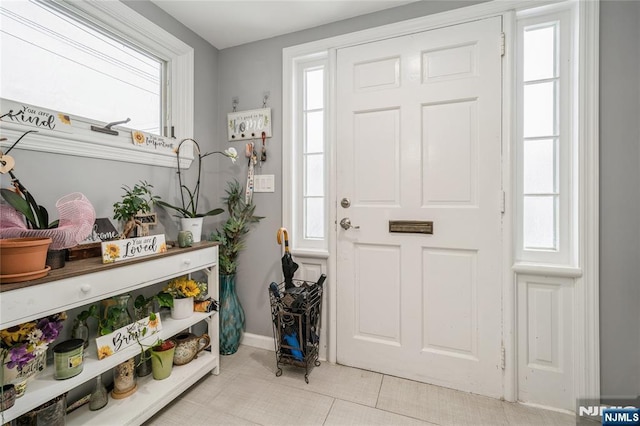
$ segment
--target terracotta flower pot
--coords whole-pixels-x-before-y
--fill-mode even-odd
[[[47,253],[48,247],[52,242],[51,238],[14,238],[10,239],[0,239],[0,275],[2,275],[2,282],[15,282],[10,280],[11,276],[21,275],[45,270]]]

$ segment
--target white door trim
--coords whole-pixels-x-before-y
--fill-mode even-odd
[[[431,29],[495,15],[503,15],[507,41],[504,68],[504,142],[503,187],[507,209],[504,218],[504,258],[503,307],[505,359],[505,399],[515,401],[517,397],[515,305],[515,271],[511,268],[514,249],[513,215],[514,208],[513,129],[509,124],[516,115],[513,102],[515,74],[513,11],[541,6],[539,1],[513,0],[489,2],[312,42],[283,49],[283,225],[290,227],[293,221],[291,215],[292,207],[291,192],[293,129],[291,120],[293,109],[292,65],[298,57],[317,54],[328,54],[329,61],[328,74],[329,99],[327,113],[329,120],[327,129],[328,141],[327,149],[329,185],[327,200],[336,200],[335,157],[336,130],[335,121],[336,95],[335,91],[336,49],[348,46]],[[576,306],[574,318],[576,337],[575,394],[577,398],[591,398],[600,396],[599,321],[599,142],[598,138],[599,80],[599,1],[580,2],[579,28],[580,32],[580,57],[579,72],[582,77],[580,84],[580,126],[578,130],[582,144],[579,155],[580,221],[578,251],[580,255],[576,275],[581,275],[576,284]],[[337,319],[335,283],[331,281],[327,289],[328,323],[328,361],[336,361],[336,343]],[[329,251],[332,255],[336,249],[335,233],[337,208],[332,204],[329,209]],[[330,254],[328,261],[329,278],[336,275],[336,258]],[[318,257],[325,257],[327,252],[320,252]]]

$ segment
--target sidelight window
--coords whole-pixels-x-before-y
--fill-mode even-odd
[[[571,40],[571,14],[567,11],[537,16],[521,17],[518,22],[518,124],[517,128],[518,182],[518,243],[517,256],[518,260],[562,264],[570,263],[573,245],[572,238],[573,193],[572,180],[572,157],[574,150],[574,133],[572,128],[574,109],[571,97],[574,82]]]

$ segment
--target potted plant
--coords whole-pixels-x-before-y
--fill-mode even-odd
[[[236,352],[239,346],[245,319],[243,310],[236,293],[235,284],[238,258],[241,251],[244,247],[244,241],[252,225],[264,218],[254,214],[256,206],[251,202],[245,202],[243,189],[237,180],[228,183],[227,194],[223,199],[227,209],[228,217],[221,228],[212,233],[210,239],[220,243],[219,250],[220,296],[219,308],[220,326],[220,354],[232,354]]]
[[[133,189],[126,185],[121,187],[125,192],[121,201],[114,203],[113,207],[114,211],[114,219],[124,221],[125,223],[121,237],[128,238],[130,234],[136,227],[137,223],[134,218],[136,215],[150,212],[153,205],[160,197],[154,196],[151,191],[152,185],[145,181],[141,181],[135,184]]]
[[[175,151],[176,153],[178,169],[177,173],[180,191],[181,201],[181,205],[173,205],[161,200],[157,200],[157,204],[175,211],[177,217],[181,218],[181,226],[182,230],[188,230],[192,232],[194,242],[199,242],[201,238],[203,217],[212,216],[222,213],[223,209],[217,208],[204,213],[198,212],[198,208],[202,167],[202,159],[213,154],[220,154],[230,158],[234,164],[238,156],[237,152],[233,147],[223,151],[215,151],[202,154],[198,143],[194,140],[189,138],[181,141]],[[192,142],[197,154],[197,178],[195,186],[191,189],[183,183],[180,165],[180,148],[186,142]]]
[[[138,364],[138,369],[150,362],[154,379],[161,380],[170,376],[172,367],[174,355],[177,344],[173,339],[165,340],[158,338],[152,345],[143,345],[140,340],[147,336],[149,329],[157,327],[158,320],[156,314],[152,312],[149,316],[149,320],[148,327],[145,326],[138,330],[134,336],[140,348],[140,354]]]
[[[28,134],[36,131],[27,131],[4,154],[0,154],[0,174],[9,173],[13,189],[5,188],[0,189],[0,194],[9,206],[0,205],[0,216],[2,220],[0,227],[0,238],[5,239],[3,245],[3,253],[19,244],[17,238],[29,238],[28,243],[33,246],[34,239],[49,239],[47,246],[49,250],[45,255],[45,260],[36,262],[38,269],[29,272],[44,273],[37,276],[29,275],[18,277],[8,277],[11,273],[1,270],[3,277],[3,282],[14,282],[26,279],[34,279],[47,274],[46,264],[55,269],[64,266],[66,253],[65,249],[76,245],[90,233],[95,220],[95,211],[84,195],[79,193],[73,193],[63,197],[57,201],[56,206],[59,212],[60,220],[50,221],[50,217],[46,208],[37,202],[31,192],[27,190],[14,173],[15,160],[7,154],[14,147]],[[8,261],[2,260],[0,264],[22,264],[22,261]]]
[[[172,339],[166,340],[159,339],[150,349],[153,378],[156,380],[161,380],[165,379],[171,375],[176,344]]]
[[[171,279],[162,291],[166,294],[161,297],[171,297],[171,317],[174,319],[182,319],[190,317],[194,311],[194,299],[199,299],[204,297],[207,291],[207,284],[191,279],[186,276],[183,276]]]
[[[1,368],[2,384],[15,383],[16,397],[21,397],[26,389],[27,379],[43,370],[45,365],[47,346],[57,339],[63,327],[63,322],[67,317],[65,311],[50,316],[11,327],[0,331],[0,351],[2,362]]]
[[[171,307],[173,304],[173,299],[169,294],[163,292],[147,297],[141,294],[134,299],[134,312],[135,320],[138,321],[150,316],[150,321],[154,321],[156,317],[155,313],[153,311],[153,305],[156,300],[158,303],[159,307]],[[152,368],[149,350],[143,350],[140,355],[136,371],[139,377],[143,377],[151,373]],[[146,329],[142,331],[146,334]]]

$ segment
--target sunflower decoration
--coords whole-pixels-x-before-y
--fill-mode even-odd
[[[175,299],[187,298],[192,297],[197,300],[203,298],[207,291],[207,287],[206,283],[197,281],[189,278],[187,276],[183,276],[170,280],[169,282],[163,291],[171,296]]]
[[[71,124],[71,120],[69,116],[69,115],[64,114],[60,113],[58,115],[58,120],[59,118],[60,122],[66,125],[70,125]]]
[[[63,322],[67,317],[65,311],[57,314],[52,315],[36,320],[10,327],[0,331],[0,351],[3,362],[8,361],[6,365],[8,369],[16,368],[20,371],[25,366],[39,355],[45,352],[50,344],[58,338],[59,334],[63,327]]]
[[[146,139],[144,135],[145,134],[140,131],[133,131],[132,134],[133,142],[138,145],[141,145],[145,143]]]
[[[114,262],[120,255],[120,247],[116,244],[111,243],[106,245],[104,251],[103,257],[105,262]]]
[[[162,243],[159,247],[159,253],[163,253],[167,252],[167,248],[166,243]]]
[[[98,359],[101,360],[109,356],[113,355],[113,351],[111,347],[105,345],[98,348]]]

